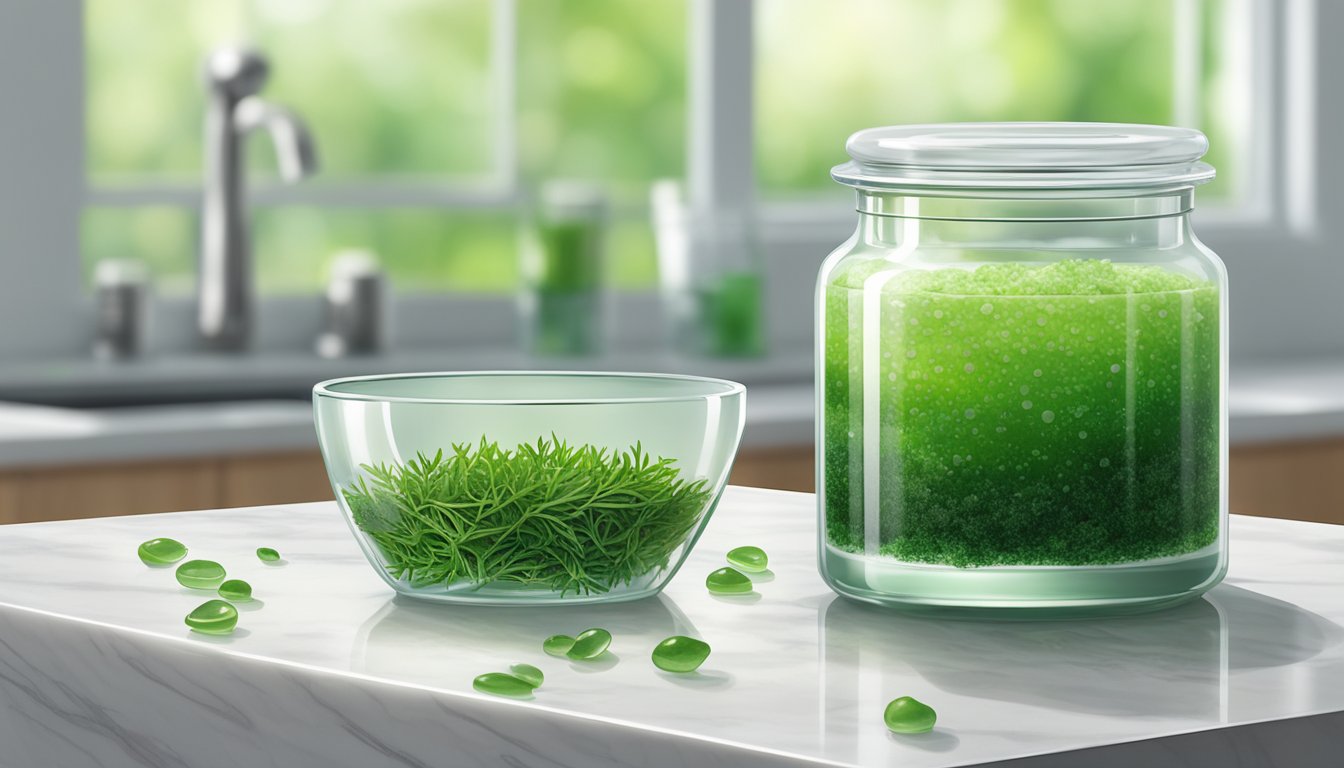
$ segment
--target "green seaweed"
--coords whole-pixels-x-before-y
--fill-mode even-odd
[[[672,554],[687,538],[710,503],[706,480],[684,481],[671,458],[652,458],[639,444],[622,453],[590,445],[572,446],[554,436],[508,450],[483,437],[478,445],[458,444],[431,457],[421,454],[403,465],[363,466],[366,475],[341,491],[357,526],[375,543],[390,574],[415,586],[511,583],[568,594],[601,594],[668,565]]]
[[[1042,267],[995,263],[974,269],[900,270],[886,262],[860,263],[831,281],[826,297],[823,470],[827,541],[838,550],[867,554],[866,534],[875,533],[878,554],[898,560],[963,567],[1027,565],[1104,565],[1183,555],[1216,543],[1220,528],[1220,298],[1214,284],[1152,266],[1072,259]],[[884,269],[879,315],[864,319],[863,284]],[[875,340],[881,357],[868,361],[864,349]]]

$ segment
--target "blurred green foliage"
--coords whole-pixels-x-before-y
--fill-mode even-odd
[[[247,0],[86,0],[87,138],[90,183],[198,182],[201,170],[204,101],[198,70],[206,51],[219,44],[246,39],[270,56],[273,76],[263,95],[303,115],[317,137],[323,173],[310,181],[438,177],[470,182],[493,172],[496,91],[490,69],[491,5],[487,0]],[[526,189],[555,177],[591,179],[607,186],[616,216],[608,236],[608,283],[619,288],[648,288],[655,282],[654,249],[645,207],[649,181],[684,173],[686,0],[518,0],[516,109],[520,168]],[[518,228],[527,224],[527,211],[283,207],[257,208],[254,229],[257,279],[263,292],[312,292],[322,284],[330,257],[344,248],[367,248],[377,253],[401,291],[512,291],[518,280]],[[88,209],[81,226],[86,274],[102,257],[139,258],[150,264],[162,292],[190,291],[195,268],[195,215],[188,211],[164,207]],[[274,178],[274,161],[265,141],[252,141],[248,165],[256,178]]]
[[[494,169],[498,89],[491,78],[491,0],[86,0],[87,159],[91,185],[200,181],[203,102],[199,61],[216,44],[251,40],[270,56],[274,73],[264,95],[303,114],[318,138],[323,180],[450,178],[463,183],[488,177]],[[756,0],[756,166],[765,198],[812,197],[834,193],[828,169],[843,159],[843,141],[855,129],[882,124],[972,120],[1108,120],[1164,123],[1173,120],[1173,0]],[[517,151],[525,189],[551,178],[582,178],[604,183],[614,204],[607,281],[619,288],[651,287],[657,276],[645,204],[650,180],[685,175],[688,0],[517,0]],[[526,210],[359,209],[282,206],[257,209],[255,224],[256,275],[263,292],[314,292],[324,282],[327,262],[342,248],[367,248],[377,253],[401,291],[511,291],[517,286],[519,227],[527,224]],[[186,209],[153,207],[88,209],[82,224],[87,268],[103,257],[138,258],[149,263],[163,292],[189,291],[195,269],[195,215]],[[1224,0],[1209,0],[1204,7],[1204,112],[1221,178],[1200,195],[1225,194],[1232,176],[1227,81],[1218,31]],[[248,164],[258,178],[274,177],[274,163],[265,141],[253,141]]]
[[[834,190],[828,170],[844,160],[844,140],[857,129],[882,125],[959,121],[1098,121],[1170,124],[1174,119],[1175,2],[1169,0],[917,0],[758,0],[755,24],[756,88],[756,167],[766,198],[808,197]],[[1200,190],[1201,198],[1226,196],[1237,170],[1226,161],[1235,154],[1227,118],[1236,90],[1228,88],[1223,72],[1229,52],[1221,45],[1225,0],[1201,2],[1202,106],[1212,147],[1208,159],[1220,172],[1219,180]]]

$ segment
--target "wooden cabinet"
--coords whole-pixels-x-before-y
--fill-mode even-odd
[[[1344,438],[1323,440],[1235,446],[1230,455],[1230,510],[1238,514],[1340,524],[1344,524]]]
[[[211,458],[0,470],[0,523],[10,523],[325,500],[333,497],[320,456],[315,450]],[[1230,505],[1233,513],[1344,524],[1344,443],[1344,439],[1233,447],[1231,455]],[[743,450],[736,463],[729,482],[740,485],[810,492],[814,489],[813,449],[809,446]]]
[[[215,462],[204,460],[145,463],[124,463],[5,471],[0,473],[0,522],[8,523],[71,519],[202,508],[208,508],[218,500],[219,481]]]
[[[59,467],[43,467],[0,470],[0,523],[27,522],[320,500],[333,497],[318,453],[304,452],[167,461],[162,460]]]
[[[332,499],[333,494],[320,453],[315,452],[294,453],[230,458],[219,462],[220,484],[218,507],[238,507]]]

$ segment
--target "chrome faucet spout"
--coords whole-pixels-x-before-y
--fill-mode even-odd
[[[291,110],[267,102],[256,96],[248,96],[239,101],[234,111],[234,127],[243,135],[259,129],[266,129],[274,146],[281,178],[286,182],[293,183],[315,174],[318,169],[316,149],[312,136],[305,122]]]
[[[204,347],[225,351],[240,351],[249,347],[252,331],[253,297],[249,217],[246,202],[243,142],[249,133],[264,128],[273,142],[282,179],[291,183],[314,173],[318,165],[314,141],[305,123],[291,111],[256,97],[268,78],[269,66],[262,54],[247,48],[228,47],[216,50],[206,58],[204,73],[208,94],[205,136],[206,155],[198,277],[198,332]]]

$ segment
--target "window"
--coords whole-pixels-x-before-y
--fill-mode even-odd
[[[844,140],[857,128],[891,124],[960,121],[1072,120],[1184,124],[1203,129],[1212,141],[1208,160],[1220,170],[1217,181],[1200,190],[1201,200],[1228,200],[1244,181],[1245,131],[1249,81],[1233,79],[1233,68],[1249,53],[1237,25],[1246,10],[1246,3],[1196,0],[957,0],[946,2],[915,0],[839,0],[822,4],[800,0],[758,0],[756,18],[756,142],[760,189],[767,199],[805,198],[835,191],[827,171],[841,160]]]
[[[266,141],[249,141],[248,170],[259,189],[253,196],[257,282],[261,293],[311,293],[321,287],[328,258],[345,247],[369,248],[379,255],[398,289],[407,292],[459,291],[509,293],[516,283],[516,236],[529,189],[549,177],[587,178],[607,185],[616,211],[611,234],[611,282],[618,287],[651,288],[655,273],[652,237],[644,207],[649,182],[683,174],[685,138],[685,0],[390,0],[235,0],[195,4],[168,0],[86,0],[86,137],[90,203],[81,224],[86,276],[99,259],[133,254],[149,263],[161,293],[186,294],[193,284],[204,109],[199,63],[213,46],[248,39],[269,57],[273,74],[262,95],[301,114],[315,134],[322,166],[320,176],[293,187],[278,188]]]
[[[1335,5],[1303,0],[836,0],[212,0],[79,0],[0,6],[0,42],[34,70],[13,66],[15,108],[23,111],[0,183],[10,204],[0,246],[23,281],[0,281],[0,320],[35,331],[0,339],[0,352],[82,354],[89,326],[79,274],[102,258],[142,258],[154,267],[164,329],[181,329],[160,350],[190,350],[203,108],[197,68],[205,51],[228,38],[253,38],[275,63],[267,96],[305,115],[317,135],[325,172],[295,187],[278,185],[264,141],[252,147],[257,278],[263,294],[260,348],[306,349],[321,318],[315,301],[329,257],[347,247],[378,251],[400,294],[398,329],[433,328],[400,344],[443,345],[442,327],[468,328],[463,313],[486,311],[502,325],[493,335],[471,329],[473,344],[508,344],[518,228],[531,190],[543,179],[575,176],[603,182],[614,203],[611,284],[635,291],[614,304],[634,307],[612,324],[647,348],[656,337],[657,317],[646,310],[656,273],[646,202],[651,179],[687,178],[689,188],[735,198],[759,195],[771,350],[802,353],[812,336],[806,303],[817,263],[853,226],[843,192],[827,179],[851,130],[883,123],[983,119],[1125,119],[1193,124],[1209,133],[1220,178],[1200,192],[1200,233],[1247,283],[1280,290],[1275,301],[1238,302],[1238,353],[1280,350],[1286,332],[1275,313],[1339,282],[1305,277],[1338,262],[1330,248],[1337,196],[1322,193],[1332,167],[1335,94],[1323,81],[1338,56],[1326,36],[1343,22]]]

